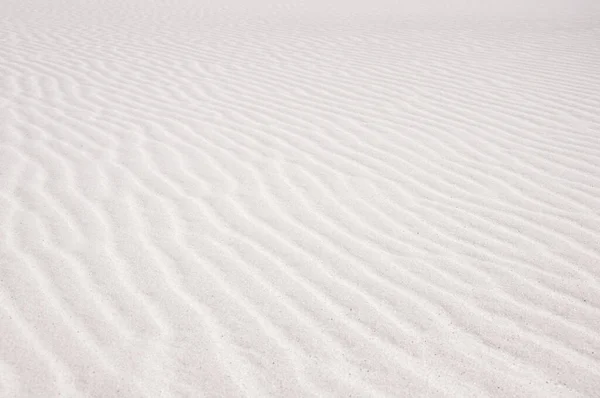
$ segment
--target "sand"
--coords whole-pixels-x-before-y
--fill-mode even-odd
[[[0,0],[0,397],[595,397],[600,396],[600,2],[580,0],[429,1],[409,0],[213,0]]]

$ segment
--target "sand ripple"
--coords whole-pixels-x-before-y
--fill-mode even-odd
[[[600,387],[600,14],[592,2],[568,2],[512,1],[469,6],[458,0],[443,3],[408,1],[303,2],[154,0],[82,1],[0,0],[0,397],[311,396],[484,396],[511,397],[598,396]]]

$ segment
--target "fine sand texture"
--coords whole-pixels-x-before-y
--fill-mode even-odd
[[[600,397],[600,0],[0,0],[0,397]]]

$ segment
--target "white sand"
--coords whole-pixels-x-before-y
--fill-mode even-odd
[[[600,1],[553,0],[282,0],[0,0],[0,397],[236,397],[240,396],[552,397],[600,396]]]

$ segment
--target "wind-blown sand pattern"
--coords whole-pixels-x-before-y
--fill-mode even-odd
[[[449,1],[387,0],[227,1],[181,0],[0,0],[0,397],[292,397],[296,396],[411,397],[557,397],[600,396],[600,1]]]

